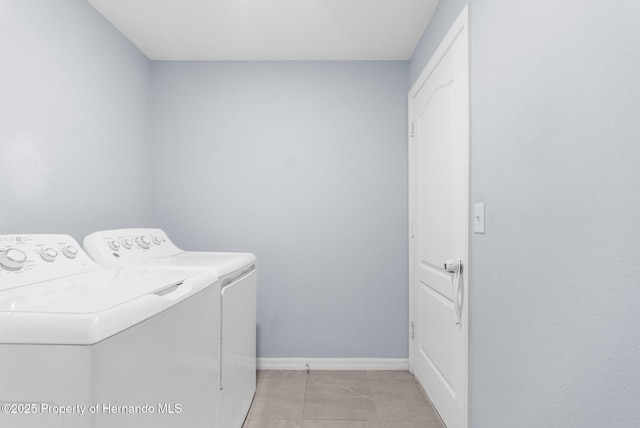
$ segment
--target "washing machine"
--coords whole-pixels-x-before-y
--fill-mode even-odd
[[[0,235],[0,426],[16,428],[163,428],[193,427],[211,428],[217,419],[215,402],[219,399],[218,343],[215,339],[219,321],[209,309],[218,298],[220,286],[216,273],[166,269],[105,269],[90,259],[73,238],[67,235]]]
[[[98,263],[109,268],[133,267],[133,266],[162,269],[183,269],[196,272],[207,271],[215,274],[221,282],[219,300],[212,308],[218,319],[219,333],[219,380],[220,396],[216,427],[221,428],[241,428],[255,394],[256,378],[256,257],[249,253],[207,252],[185,251],[177,247],[162,229],[138,228],[101,231],[88,235],[83,242],[86,251]]]

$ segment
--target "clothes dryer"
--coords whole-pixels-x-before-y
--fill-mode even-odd
[[[138,228],[101,231],[88,235],[83,242],[86,251],[98,263],[106,267],[117,268],[133,266],[162,269],[183,269],[196,272],[207,271],[216,274],[221,282],[219,300],[212,309],[218,318],[219,334],[219,381],[220,394],[217,428],[241,428],[255,393],[256,379],[256,257],[250,253],[209,252],[186,251],[177,247],[162,229]]]
[[[192,427],[211,428],[217,419],[215,402],[219,399],[218,346],[214,332],[219,321],[209,310],[219,294],[220,283],[215,273],[167,269],[106,269],[93,262],[69,235],[22,235],[0,235],[0,387],[0,426],[16,428],[164,428]]]

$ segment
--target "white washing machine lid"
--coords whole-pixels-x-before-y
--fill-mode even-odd
[[[155,259],[147,261],[144,265],[157,266],[162,266],[174,268],[192,268],[196,270],[202,270],[204,269],[214,271],[220,279],[227,275],[242,269],[256,262],[256,257],[250,253],[238,253],[206,252],[186,251],[179,254]]]
[[[187,273],[183,270],[129,269],[125,268],[118,271],[103,269],[16,288],[0,293],[0,344],[46,344],[89,345],[99,342],[163,311],[215,283],[218,279],[214,272],[198,273]]]

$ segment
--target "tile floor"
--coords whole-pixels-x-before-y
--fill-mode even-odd
[[[256,394],[243,428],[444,428],[431,404],[425,397],[414,377],[407,371],[309,371],[290,371],[262,370],[258,372]]]

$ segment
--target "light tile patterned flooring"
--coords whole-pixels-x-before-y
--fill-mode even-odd
[[[256,395],[243,428],[444,428],[431,404],[425,397],[415,378],[407,371],[309,371],[290,371],[262,370],[258,371]]]

